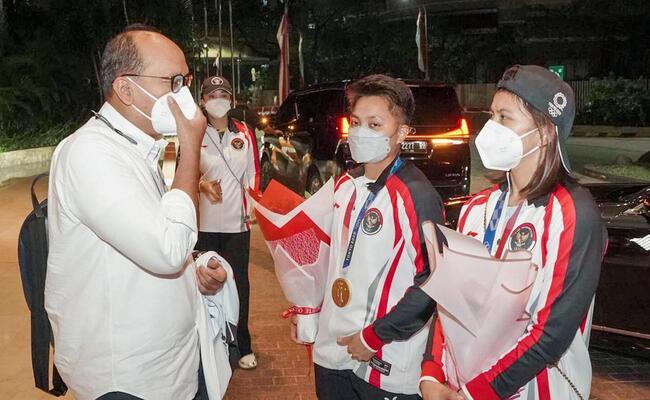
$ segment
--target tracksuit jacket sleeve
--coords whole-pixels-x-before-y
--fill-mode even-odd
[[[545,368],[558,362],[573,341],[587,313],[597,287],[600,271],[600,266],[606,243],[606,233],[601,223],[599,212],[589,194],[583,189],[573,193],[562,187],[556,192],[554,202],[549,202],[544,220],[547,227],[542,241],[543,249],[543,265],[540,271],[545,275],[543,294],[540,298],[542,303],[532,317],[532,322],[527,331],[510,351],[502,356],[492,367],[470,380],[462,389],[475,400],[508,398]]]
[[[248,188],[255,192],[259,191],[260,181],[260,164],[259,153],[255,134],[251,127],[245,124],[246,136],[249,143],[249,151],[247,163],[247,168],[246,172]]]
[[[400,223],[409,254],[413,259],[416,272],[413,284],[391,311],[381,318],[376,320],[362,331],[362,338],[367,347],[374,351],[379,350],[383,345],[396,340],[406,340],[423,328],[429,320],[435,311],[435,302],[418,287],[426,280],[430,273],[428,258],[422,227],[422,222],[429,221],[439,224],[444,223],[444,212],[442,200],[438,194],[428,181],[422,182],[417,180],[413,182],[407,181],[397,187],[397,191],[403,202],[404,211],[399,214],[405,218]]]

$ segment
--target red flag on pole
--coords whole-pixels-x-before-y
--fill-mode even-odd
[[[288,14],[285,7],[285,12],[282,18],[277,34],[277,38],[280,50],[279,81],[279,98],[280,104],[288,96],[289,92],[289,25]]]

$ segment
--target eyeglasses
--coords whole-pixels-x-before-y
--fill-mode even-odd
[[[192,82],[193,78],[192,72],[185,75],[178,74],[171,77],[153,76],[148,75],[132,74],[124,74],[120,76],[125,77],[138,77],[153,78],[167,80],[171,81],[171,90],[174,94],[179,92],[183,86],[190,86]]]

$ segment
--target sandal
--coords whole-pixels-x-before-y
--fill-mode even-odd
[[[253,352],[249,354],[244,356],[239,360],[238,364],[241,369],[247,370],[251,370],[256,368],[257,366],[257,362],[256,357]]]

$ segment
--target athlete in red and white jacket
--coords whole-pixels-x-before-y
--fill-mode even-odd
[[[591,381],[591,366],[589,362],[588,349],[593,293],[597,284],[604,245],[599,213],[588,191],[576,185],[558,185],[550,194],[524,204],[511,229],[506,229],[507,219],[502,219],[497,230],[497,241],[492,254],[498,258],[506,251],[523,249],[533,252],[533,263],[542,266],[527,306],[527,312],[534,317],[526,333],[510,351],[502,356],[494,366],[469,382],[464,389],[472,399],[491,399],[506,398],[518,391],[522,399],[569,399],[576,398],[572,388],[562,375],[560,369],[572,381],[583,396],[588,395]],[[457,231],[484,240],[484,217],[492,215],[500,196],[508,187],[504,184],[479,193],[462,208]],[[446,382],[444,363],[444,339],[440,325],[436,323],[437,335],[432,336],[423,366],[423,376]]]
[[[458,231],[482,241],[495,257],[500,258],[507,251],[525,250],[532,253],[533,263],[540,267],[525,311],[532,316],[529,325],[518,341],[489,368],[463,384],[458,395],[437,384],[445,383],[454,370],[453,360],[445,352],[445,333],[437,321],[429,342],[422,369],[421,388],[425,400],[463,398],[478,400],[515,398],[543,400],[588,399],[592,377],[588,349],[594,295],[598,282],[602,257],[606,246],[606,232],[601,222],[599,211],[589,192],[575,183],[568,174],[570,169],[564,143],[570,132],[574,111],[573,93],[570,87],[544,68],[533,66],[516,66],[506,71],[491,106],[492,118],[479,133],[476,143],[484,165],[491,169],[509,171],[504,182],[477,194],[464,205],[459,218]]]
[[[373,386],[389,392],[408,394],[417,394],[420,374],[420,361],[428,336],[428,323],[433,311],[432,303],[416,287],[394,315],[391,311],[413,284],[422,284],[429,274],[428,260],[421,227],[422,222],[428,220],[442,223],[442,203],[438,194],[418,168],[412,164],[396,159],[382,174],[375,183],[364,176],[362,167],[351,171],[337,182],[335,196],[335,215],[332,230],[331,261],[326,294],[320,317],[319,330],[314,349],[314,363],[329,369],[348,369]],[[377,353],[368,363],[352,360],[345,347],[338,345],[337,339],[361,331],[365,344]],[[376,196],[364,215],[349,266],[342,270],[351,231],[367,198],[374,191]],[[335,280],[343,278],[350,282],[350,303],[339,308],[330,292]],[[412,319],[403,318],[405,307],[416,311],[424,305],[429,305],[419,316],[417,311]],[[415,307],[410,307],[411,297],[419,298]],[[397,170],[391,174],[393,166]]]
[[[255,136],[251,128],[243,122],[229,117],[226,129],[220,132],[213,125],[208,125],[204,137],[202,146],[200,168],[202,176],[202,186],[207,186],[217,180],[221,196],[219,201],[215,202],[211,200],[208,191],[202,190],[200,194],[200,208],[199,231],[206,232],[240,233],[250,229],[249,216],[250,201],[247,197],[249,188],[255,192],[259,190],[260,178],[259,153]]]
[[[320,400],[367,399],[416,400],[422,355],[424,351],[435,303],[418,287],[429,275],[428,259],[421,225],[424,221],[443,222],[442,201],[430,182],[416,166],[399,158],[400,145],[410,130],[408,123],[413,114],[414,104],[411,90],[402,82],[384,75],[371,75],[348,85],[347,94],[351,109],[351,125],[348,141],[353,159],[362,164],[336,181],[334,214],[331,232],[330,261],[324,300],[319,317],[319,326],[313,350],[317,396]]]
[[[200,164],[201,180],[199,187],[199,231],[196,249],[203,251],[215,251],[229,262],[233,269],[240,301],[239,320],[237,335],[238,350],[240,354],[239,367],[245,369],[251,369],[257,367],[257,361],[251,346],[251,339],[248,327],[249,301],[249,286],[248,269],[250,242],[250,225],[248,220],[250,205],[248,190],[259,190],[260,174],[258,148],[255,136],[251,128],[244,123],[228,116],[232,98],[232,87],[225,78],[215,76],[204,79],[201,90],[202,94],[201,102],[206,112],[209,123],[203,139]]]

